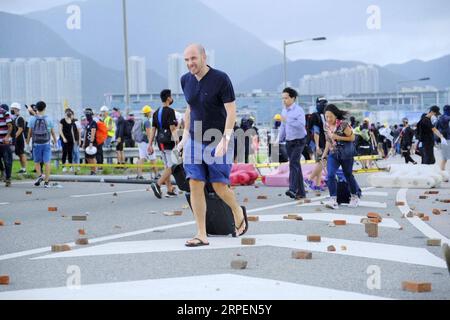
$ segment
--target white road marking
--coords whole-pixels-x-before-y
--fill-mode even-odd
[[[3,202],[5,203],[0,203],[0,205],[8,205],[10,203],[8,202]]]
[[[363,218],[367,218],[366,216],[354,215],[343,214],[333,213],[322,213],[324,212],[316,213],[311,213],[293,212],[292,214],[297,214],[303,218],[303,220],[308,220],[330,222],[334,220],[346,220],[347,224],[351,224],[362,225],[360,221]],[[263,215],[259,216],[259,222],[275,222],[280,221],[295,222],[293,221],[282,218],[287,214],[283,214],[279,215]],[[390,218],[383,218],[382,222],[378,224],[381,227],[385,227],[398,229],[401,227],[394,219]]]
[[[107,241],[114,240],[126,237],[134,236],[152,232],[156,230],[166,230],[174,228],[186,226],[195,224],[195,222],[191,221],[193,222],[188,222],[169,225],[140,230],[108,236],[101,237],[92,239],[89,239],[89,243],[93,243],[91,244]],[[0,261],[5,260],[27,256],[32,255],[43,253],[47,253],[51,250],[51,246],[46,247],[7,254],[0,256]],[[71,246],[75,246],[74,242],[67,244]]]
[[[306,236],[302,235],[284,234],[265,234],[251,236],[256,238],[256,247],[267,246],[306,250],[330,254],[336,254],[383,260],[442,268],[447,268],[445,261],[437,257],[424,248],[419,248],[370,242],[347,240],[343,239],[323,238],[320,243],[307,242]],[[33,260],[81,257],[107,255],[131,254],[161,252],[206,250],[221,249],[242,248],[241,242],[241,238],[215,238],[210,240],[210,245],[196,248],[189,248],[185,246],[185,239],[174,239],[120,242],[114,242],[96,246],[64,252],[51,254],[31,259]],[[331,253],[327,251],[327,246],[334,245],[338,250]],[[348,248],[344,252],[340,249],[342,244]]]
[[[369,300],[388,299],[382,297],[362,294],[354,292],[304,285],[288,282],[229,274],[215,274],[210,275],[147,280],[83,285],[77,290],[66,287],[10,291],[0,293],[0,300],[15,300],[19,299],[44,300],[157,300],[293,300]]]
[[[373,196],[388,197],[389,194],[386,192],[381,192],[373,191],[371,192],[365,192],[364,191],[363,196]]]
[[[430,225],[423,221],[418,217],[415,216],[411,218],[406,217],[407,220],[417,229],[421,232],[427,237],[431,239],[441,239],[441,244],[445,243],[450,244],[450,240],[434,229]],[[406,196],[408,189],[400,189],[397,194],[396,201],[400,201],[406,204],[403,206],[398,206],[399,210],[406,216],[411,210],[407,202],[407,196]]]
[[[387,204],[383,202],[365,201],[360,200],[359,205],[360,207],[377,208],[387,208]],[[312,203],[308,203],[297,205],[299,207],[308,207],[321,206],[325,206],[320,202],[310,202]],[[348,206],[348,204],[342,204],[339,206]]]
[[[140,192],[144,192],[148,190],[146,189],[135,189],[135,190],[117,191],[101,193],[91,194],[76,195],[72,195],[69,197],[74,198],[93,197],[108,195],[119,194],[131,193]]]

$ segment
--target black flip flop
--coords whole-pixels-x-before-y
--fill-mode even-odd
[[[207,246],[210,244],[205,242],[204,242],[200,239],[198,238],[194,238],[191,240],[197,240],[200,242],[196,243],[186,243],[185,246],[190,247],[196,247]]]
[[[244,219],[240,225],[237,229],[239,230],[242,226],[242,225],[245,221],[245,227],[244,231],[240,234],[238,234],[238,236],[242,236],[246,234],[248,230],[249,225],[248,223],[248,219],[246,211],[246,207],[243,206],[241,207],[243,211]]]

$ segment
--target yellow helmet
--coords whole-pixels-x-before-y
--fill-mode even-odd
[[[152,108],[149,106],[147,105],[143,107],[142,112],[143,113],[145,114],[150,113],[152,112]]]
[[[282,120],[282,116],[280,114],[276,114],[274,117],[274,120],[277,121],[281,121]]]

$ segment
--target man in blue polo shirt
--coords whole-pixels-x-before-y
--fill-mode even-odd
[[[181,85],[188,105],[185,115],[185,127],[182,140],[177,147],[180,152],[184,147],[184,168],[190,184],[191,194],[191,202],[198,230],[196,235],[193,239],[186,242],[186,246],[193,247],[209,245],[206,232],[206,203],[204,191],[205,183],[211,183],[216,193],[232,210],[238,236],[247,233],[248,225],[245,209],[240,207],[233,192],[228,186],[233,157],[233,130],[236,118],[236,109],[234,89],[230,80],[226,74],[207,65],[206,51],[200,44],[192,44],[185,49],[184,56],[189,72],[181,78]]]

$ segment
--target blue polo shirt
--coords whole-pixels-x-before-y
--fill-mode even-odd
[[[181,84],[186,100],[190,107],[190,131],[191,139],[194,139],[194,121],[202,121],[202,138],[207,129],[217,129],[224,133],[227,114],[224,104],[234,102],[235,100],[235,93],[231,81],[226,73],[210,67],[208,72],[199,82],[196,78],[194,74],[188,73],[182,76],[181,80]]]

